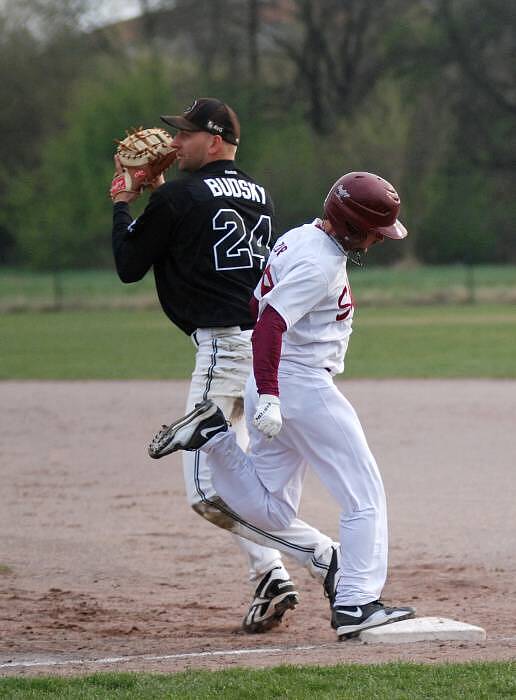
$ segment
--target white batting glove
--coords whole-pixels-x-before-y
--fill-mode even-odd
[[[278,397],[274,395],[262,394],[259,398],[255,414],[253,420],[253,425],[265,435],[269,438],[272,438],[280,432],[282,425],[282,419],[280,409],[280,401]]]

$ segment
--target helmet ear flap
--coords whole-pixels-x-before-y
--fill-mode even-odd
[[[339,230],[335,232],[337,237],[346,249],[352,249],[356,247],[365,240],[367,236],[367,232],[359,228],[348,220],[342,220]]]

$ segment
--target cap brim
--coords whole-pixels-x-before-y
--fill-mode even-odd
[[[202,130],[182,116],[178,115],[177,116],[171,115],[173,116],[160,116],[160,119],[169,125],[177,129],[185,131],[189,131],[193,132],[200,131]]]
[[[407,230],[403,224],[397,219],[394,224],[390,226],[386,227],[379,227],[375,230],[379,233],[387,237],[392,239],[396,239],[400,240],[406,238],[408,234]]]

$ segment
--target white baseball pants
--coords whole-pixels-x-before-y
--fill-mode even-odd
[[[202,449],[207,455],[217,492],[231,508],[247,521],[264,530],[286,530],[296,520],[306,468],[310,464],[328,490],[341,506],[339,533],[341,546],[340,568],[335,603],[342,605],[361,605],[379,598],[386,579],[388,544],[386,502],[381,476],[353,407],[339,391],[327,370],[281,362],[279,373],[280,396],[283,425],[278,436],[270,440],[251,425],[258,397],[252,375],[247,383],[245,405],[250,442],[248,455],[239,448],[234,431],[216,434]]]
[[[206,456],[202,451],[192,452],[183,452],[183,470],[188,501],[194,510],[211,522],[232,532],[238,545],[248,556],[251,581],[255,581],[276,566],[283,566],[280,551],[293,557],[314,576],[324,580],[331,559],[333,540],[301,520],[294,517],[287,527],[262,528],[250,522],[243,516],[236,519],[214,487]],[[217,404],[231,422],[236,443],[245,451],[249,440],[244,417],[244,400],[245,386],[252,367],[251,331],[241,331],[239,327],[214,329],[198,329],[191,337],[197,349],[196,360],[186,407],[188,413],[199,402],[209,398]]]

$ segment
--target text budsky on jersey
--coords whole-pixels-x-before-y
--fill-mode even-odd
[[[203,180],[210,189],[214,197],[234,197],[259,202],[265,205],[266,199],[266,193],[265,188],[255,183],[244,180],[231,177],[219,177],[215,178],[208,178]]]

